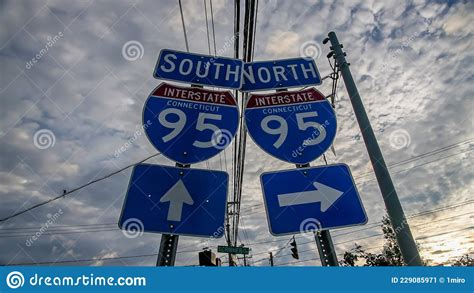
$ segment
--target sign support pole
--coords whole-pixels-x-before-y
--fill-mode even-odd
[[[379,146],[363,104],[357,88],[350,71],[349,66],[345,58],[345,54],[342,50],[342,46],[339,42],[335,33],[330,32],[324,42],[325,43],[329,40],[331,44],[331,50],[336,60],[336,64],[341,72],[352,105],[372,164],[385,204],[391,223],[396,235],[397,240],[401,253],[406,264],[412,266],[421,266],[422,264],[416,244],[412,235],[401,204]]]
[[[156,266],[174,266],[177,250],[178,245],[179,235],[166,234],[162,234],[158,255]],[[183,165],[176,162],[176,167],[186,168],[190,168],[190,165]]]
[[[179,236],[170,234],[162,234],[158,256],[156,266],[174,266],[177,251]],[[177,162],[174,166],[184,168],[190,168],[190,165],[184,165]],[[199,85],[191,84],[191,87],[204,88]]]
[[[323,231],[318,231],[315,235],[315,239],[322,265],[325,266],[338,266],[338,262],[330,233],[327,229]],[[303,168],[310,167],[309,163],[301,165],[296,163],[296,168]],[[287,89],[280,89],[275,92],[282,92],[287,91]]]
[[[329,230],[324,230],[322,231],[318,231],[314,233],[314,235],[320,258],[322,266],[339,266],[339,265],[333,244],[331,236]]]
[[[318,250],[320,257],[321,262],[323,266],[338,266],[338,262],[332,240],[329,230],[325,230],[321,231],[315,231],[315,240]],[[302,165],[296,164],[296,168],[303,168],[310,167],[309,163]]]

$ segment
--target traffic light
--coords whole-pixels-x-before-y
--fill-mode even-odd
[[[216,258],[216,257],[215,253],[214,253],[209,250],[204,250],[206,251],[199,252],[199,265],[202,266],[220,266],[221,264],[221,262],[219,258]]]
[[[299,258],[298,252],[297,245],[295,238],[293,236],[293,240],[290,243],[291,247],[292,257],[296,259],[300,259]]]

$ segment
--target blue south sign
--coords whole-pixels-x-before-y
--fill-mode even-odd
[[[223,88],[237,89],[241,88],[243,60],[190,53],[166,49],[162,49],[160,53],[154,72],[154,77],[158,79],[162,79],[182,82],[207,86],[213,86]]]
[[[281,160],[296,164],[306,164],[321,156],[332,144],[336,135],[337,125],[335,113],[331,105],[320,92],[313,88],[300,91],[289,91],[260,95],[252,95],[247,102],[245,113],[246,126],[254,142],[267,153]]]
[[[165,157],[182,164],[194,164],[208,159],[218,154],[230,144],[237,130],[239,114],[235,99],[229,91],[214,91],[197,88],[176,86],[163,83],[150,94],[145,104],[143,111],[143,123],[146,134],[150,141]]]

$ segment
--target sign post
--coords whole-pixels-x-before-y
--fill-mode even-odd
[[[166,234],[162,234],[158,254],[156,266],[174,266],[176,257],[177,249],[178,245],[179,235]],[[176,167],[190,168],[190,165],[182,165],[176,162]]]
[[[393,229],[398,232],[396,234],[397,241],[406,264],[413,266],[421,266],[422,264],[416,244],[412,235],[401,204],[384,159],[371,125],[355,83],[353,79],[341,45],[338,40],[335,32],[330,32],[327,39],[324,42],[330,41],[336,64],[341,72],[352,105],[372,164],[385,204]]]

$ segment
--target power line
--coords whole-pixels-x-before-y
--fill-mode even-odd
[[[443,234],[434,234],[417,238],[417,240],[422,240],[434,237],[441,236],[445,234],[453,233],[467,230],[472,229],[474,228],[474,226],[469,226],[471,227],[463,228],[452,231],[443,232]],[[377,236],[383,235],[383,233],[379,233],[381,234],[377,234],[369,236],[342,242],[336,243],[333,244],[335,245],[349,243],[349,242],[371,238]],[[444,221],[449,219],[456,218],[470,214],[473,214],[474,212],[469,212],[471,213],[467,213],[451,217],[438,220],[436,221]],[[429,222],[425,222],[425,223],[414,226],[415,227],[417,227],[433,223],[433,221]],[[310,243],[314,243],[314,241],[310,241],[302,243],[299,244],[300,246],[306,244]],[[267,259],[268,258],[263,258],[253,262],[256,263],[262,261]],[[307,249],[309,250],[300,251],[303,252],[313,251],[315,249]],[[279,257],[289,256],[292,254],[283,254],[285,255],[280,255]],[[315,258],[317,259],[309,259],[305,261],[314,260],[319,260],[319,258]],[[372,249],[374,249],[377,247],[373,247],[366,250]],[[380,246],[376,248],[382,248],[385,246]],[[292,263],[298,263],[298,261],[294,261],[296,262],[289,262]],[[339,254],[337,255],[341,255],[343,254]],[[284,264],[279,264],[282,265]]]
[[[117,225],[117,223],[104,223],[102,224],[92,224],[72,225],[55,225],[50,227],[50,228],[48,226],[48,230],[51,229],[55,229],[72,228],[72,229],[76,228],[94,226],[108,226]],[[16,227],[10,228],[4,228],[0,229],[0,232],[7,230],[35,230],[35,231],[40,229],[44,227],[41,226],[39,227],[20,227],[14,228]]]
[[[140,255],[124,256],[115,257],[93,258],[89,259],[69,260],[47,261],[38,262],[18,263],[14,263],[6,265],[7,266],[15,266],[32,265],[36,265],[57,264],[68,263],[89,262],[96,261],[113,260],[130,259],[135,258],[150,257],[159,255],[156,253],[152,254],[144,254]]]
[[[106,179],[127,169],[137,165],[161,154],[157,153],[135,163],[129,165],[111,173],[100,178],[92,180],[87,183],[66,192],[60,195],[39,203],[18,212],[16,212],[11,215],[1,219],[0,218],[0,222],[3,222],[37,208],[64,197],[70,194],[86,187],[93,184]]]
[[[426,162],[416,165],[413,166],[409,168],[400,170],[396,172],[393,172],[392,175],[399,174],[409,170],[413,169],[427,165],[452,157],[460,155],[469,153],[473,151],[472,149],[469,149],[464,151],[449,155]],[[363,183],[367,183],[376,180],[376,178],[374,178],[361,182]],[[357,179],[359,178],[355,178],[353,179]]]
[[[31,265],[51,264],[68,263],[84,262],[95,261],[112,260],[123,259],[135,258],[146,257],[157,256],[157,252],[152,254],[146,254],[127,256],[112,257],[96,258],[76,260],[67,260],[53,261],[22,263],[8,264],[8,266]],[[434,237],[441,236],[445,234],[458,232],[466,230],[473,229],[474,226],[470,226],[470,227],[458,229],[453,231],[443,232],[443,234],[434,234],[426,236],[420,237],[419,236],[418,240],[422,239],[426,239]],[[438,220],[439,221],[446,220],[452,218],[459,217],[465,215],[474,213],[474,212],[468,213]],[[197,252],[202,250],[189,250],[178,252],[183,253]],[[416,227],[428,224],[433,223],[433,221],[421,224],[414,226]],[[253,262],[257,263],[266,259],[267,258],[263,258]],[[303,260],[301,261],[318,260],[319,258],[313,259]],[[289,254],[277,256],[280,257],[289,256]],[[354,241],[367,238],[368,237],[357,239],[351,240]],[[296,261],[287,264],[302,262],[300,261]],[[306,252],[311,251],[311,248],[310,250],[301,251]],[[335,245],[341,244],[343,243],[335,243]],[[301,246],[305,243],[300,243]],[[374,237],[379,235],[373,235]],[[284,263],[279,265],[285,265]]]
[[[213,39],[214,49],[214,55],[218,54],[217,53],[216,46],[216,42],[215,29],[214,20],[213,9],[212,0],[208,0],[210,1],[211,20],[212,28]]]
[[[453,144],[436,149],[434,149],[428,152],[420,154],[416,156],[388,165],[390,168],[401,166],[421,159],[453,149],[465,144],[471,142],[474,138],[471,138],[466,140]],[[409,168],[398,171],[393,174],[396,174],[415,168],[425,165],[454,156],[470,152],[470,149],[463,152],[461,152],[447,156],[439,158],[435,160],[413,166]],[[368,172],[361,174],[354,177],[355,180],[365,177],[369,175],[373,174],[373,172]],[[364,183],[369,182],[375,180],[373,179],[362,182]],[[263,204],[256,204],[255,207],[259,205],[263,206]],[[247,207],[243,210],[246,210],[250,207]]]
[[[41,235],[54,235],[97,232],[121,231],[120,229],[116,228],[111,229],[100,226],[116,225],[116,223],[104,223],[102,224],[89,224],[69,226],[67,225],[49,228]],[[5,228],[0,230],[0,238],[21,237],[34,236],[34,234],[28,234],[36,231],[21,231],[14,233],[18,230],[39,230],[43,227],[21,227],[17,228]],[[466,205],[474,202],[474,200],[466,200],[468,201],[459,202],[454,204],[441,207],[434,209],[424,211],[407,216],[407,218],[413,218],[439,212],[445,210],[451,209]],[[381,224],[381,221],[368,224],[370,226],[340,234],[337,234],[332,237],[342,236],[355,233],[372,228],[377,225]],[[284,241],[286,239],[279,239],[252,243],[247,239],[247,245],[251,246],[268,243]],[[5,230],[16,230],[9,232]],[[3,230],[6,233],[1,233]],[[300,238],[305,236],[295,237]],[[83,230],[80,229],[84,226]]]
[[[178,0],[179,7],[180,11],[181,18],[183,31],[185,43],[186,48],[187,52],[189,52],[189,48],[187,36],[186,29],[185,25],[183,12],[181,0]]]
[[[406,164],[420,159],[434,155],[440,153],[448,151],[452,149],[456,148],[474,141],[474,138],[470,138],[465,140],[449,145],[420,154],[392,164],[389,164],[388,167],[392,167],[391,168]],[[358,175],[357,178],[362,178],[369,175],[373,174],[373,171],[369,172],[368,172]]]
[[[211,53],[211,48],[210,39],[209,28],[208,21],[207,6],[206,1],[208,0],[203,0],[204,4],[205,13],[206,29],[207,36],[208,48],[209,56]]]
[[[458,207],[465,204],[474,202],[474,200],[470,200],[450,206],[446,206],[438,209],[430,210],[425,211],[408,216],[406,218],[412,218],[424,215],[435,213],[444,210]],[[260,244],[263,244],[283,241],[287,239],[278,239],[276,240],[264,241],[260,242],[256,242],[249,244],[252,246]],[[355,230],[350,233],[338,234],[332,236],[335,238],[345,235],[362,231],[368,229],[363,228],[361,229]],[[296,239],[307,238],[307,237],[301,235],[295,237]],[[373,226],[376,225],[380,225],[383,221],[379,221],[378,223],[369,224]],[[301,245],[315,242],[311,240],[311,241],[306,242],[298,244]],[[267,253],[266,251],[259,253],[255,253],[252,255],[257,255]],[[446,220],[445,218],[440,220],[430,221],[429,224],[437,221]],[[356,238],[358,239],[353,239],[348,242],[354,241],[361,240],[361,238]],[[369,237],[373,237],[382,235],[384,234],[376,234]],[[426,224],[421,224],[414,226],[416,227],[421,226]],[[463,216],[467,214],[458,215],[458,216]],[[337,244],[343,244],[341,243],[334,243]],[[277,250],[273,251],[274,252]]]

